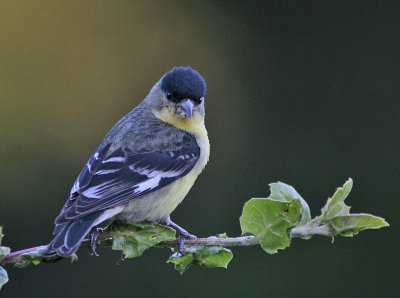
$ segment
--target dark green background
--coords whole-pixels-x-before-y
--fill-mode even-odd
[[[89,156],[115,122],[140,102],[155,82],[174,65],[189,65],[198,70],[207,81],[206,122],[211,142],[211,160],[182,205],[172,215],[173,220],[200,237],[225,232],[233,236],[240,234],[239,219],[244,202],[253,197],[268,196],[267,184],[278,180],[293,185],[308,202],[315,217],[331,193],[351,176],[354,180],[354,188],[348,200],[353,212],[368,212],[385,217],[392,226],[378,231],[366,231],[354,238],[336,238],[332,245],[329,238],[315,237],[308,241],[295,239],[290,247],[276,255],[265,254],[259,247],[233,248],[234,257],[228,270],[192,268],[182,276],[165,262],[170,254],[168,250],[152,249],[142,257],[117,264],[121,253],[100,248],[101,258],[90,257],[85,250],[79,251],[79,262],[32,266],[23,270],[8,268],[10,281],[1,292],[7,297],[36,296],[46,297],[177,296],[255,297],[260,296],[394,296],[399,293],[399,158],[400,6],[398,1],[297,1],[257,2],[143,1],[0,1],[0,204],[0,220],[5,232],[4,244],[15,250],[48,243],[52,237],[53,221],[67,197],[71,186]]]

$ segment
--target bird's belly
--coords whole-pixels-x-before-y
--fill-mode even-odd
[[[182,201],[193,185],[198,175],[195,170],[181,178],[167,186],[156,191],[148,193],[142,197],[134,199],[128,203],[122,212],[116,218],[125,222],[132,223],[143,221],[158,221],[166,219]]]

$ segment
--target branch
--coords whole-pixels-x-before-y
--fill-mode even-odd
[[[243,246],[247,246],[258,245],[259,243],[256,237],[254,236],[229,237],[225,238],[219,238],[215,236],[211,236],[207,238],[201,238],[189,239],[185,240],[184,248],[187,248],[203,246],[219,246],[228,247]],[[169,241],[161,242],[158,247],[174,248],[178,248],[178,240]]]
[[[212,237],[205,238],[185,239],[184,250],[186,252],[192,252],[200,247],[209,246],[213,246],[232,247],[258,245],[259,243],[255,236],[247,236],[235,237],[219,238],[215,236],[210,236]],[[26,262],[34,260],[41,261],[45,263],[54,263],[64,258],[57,256],[46,258],[41,257],[42,253],[48,245],[42,245],[17,251],[11,253],[5,257],[0,262],[0,266],[13,264],[19,267],[24,267]],[[132,237],[135,235],[135,231],[130,232],[122,231],[124,232],[116,231],[114,232],[106,232],[99,234],[97,241],[97,247],[108,247],[112,245],[112,239],[116,237]],[[163,241],[153,247],[159,248],[168,248],[177,249],[179,245],[178,239],[170,241]],[[81,244],[80,248],[90,247],[90,240],[86,239]],[[76,256],[72,256],[72,260],[76,260]],[[29,256],[28,258],[22,256],[22,255]]]
[[[26,254],[35,253],[39,253],[37,252],[42,251],[48,246],[46,245],[41,245],[43,246],[39,246],[25,249],[13,252],[6,256],[0,261],[0,265],[2,266],[10,264],[14,264],[23,263],[24,261],[21,257],[21,255]]]
[[[308,204],[293,187],[281,182],[270,184],[271,192],[270,196],[266,198],[254,198],[245,203],[242,214],[239,220],[243,236],[237,237],[228,237],[224,234],[206,238],[186,239],[183,248],[183,255],[175,252],[167,261],[175,264],[175,268],[182,273],[192,265],[208,267],[226,267],[232,258],[232,252],[225,247],[233,247],[259,245],[266,253],[273,254],[290,246],[292,238],[310,239],[314,235],[333,237],[339,235],[348,237],[353,236],[366,229],[378,229],[389,225],[383,218],[369,214],[361,213],[356,214],[350,213],[350,207],[344,203],[352,188],[352,181],[350,178],[344,185],[336,190],[332,197],[328,199],[319,216],[312,218]],[[149,247],[168,248],[178,251],[179,243],[175,236],[175,231],[169,227],[149,222],[131,224],[115,221],[99,234],[95,245],[102,247],[112,246],[112,250],[121,250],[125,259],[140,256]],[[57,256],[43,259],[42,254],[47,246],[43,245],[10,253],[10,248],[0,246],[0,286],[8,281],[7,273],[2,266],[12,264],[18,267],[24,267],[30,264],[49,263],[56,262],[64,258]],[[90,247],[90,240],[86,239],[82,242],[80,247]],[[75,254],[70,257],[72,261],[78,259]],[[2,237],[1,226],[0,228],[0,243]]]
[[[188,253],[192,252],[201,247],[210,246],[235,247],[259,245],[259,239],[254,236],[231,237],[221,238],[214,236],[204,238],[186,239],[184,245],[184,251]],[[24,267],[27,261],[37,260],[46,263],[54,263],[64,258],[57,256],[46,258],[41,257],[42,253],[48,245],[42,245],[13,252],[3,258],[0,262],[0,266],[13,264],[19,267]],[[116,231],[112,232],[106,232],[100,233],[96,243],[97,247],[111,247],[114,237],[134,237],[137,232],[135,231]],[[292,237],[299,237],[301,238],[311,234],[317,234],[327,236],[332,236],[325,226],[321,227],[306,227],[294,228],[291,233]],[[178,249],[179,245],[178,239],[170,241],[163,241],[152,247]],[[90,239],[86,239],[81,242],[80,248],[88,248],[90,245]],[[31,256],[27,258],[23,258],[22,255]],[[72,257],[72,260],[76,260],[76,255]]]

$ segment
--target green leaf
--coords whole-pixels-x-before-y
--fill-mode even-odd
[[[378,229],[382,227],[389,226],[389,225],[383,218],[368,214],[351,214],[344,216],[338,216],[330,220],[329,222],[332,228],[335,230],[336,234],[339,234],[343,236],[351,237],[357,234],[362,230],[367,229]]]
[[[209,268],[215,268],[220,267],[227,268],[227,266],[233,257],[232,252],[228,249],[218,246],[207,246],[202,249],[199,249],[192,253],[189,253],[185,255],[180,255],[179,253],[175,253],[168,259],[167,263],[175,263],[175,269],[179,271],[182,275],[191,265],[196,265]]]
[[[6,256],[10,254],[10,248],[8,247],[0,246],[0,261]],[[2,226],[0,226],[0,244],[1,246],[1,242],[4,235],[2,233]]]
[[[348,196],[351,191],[354,182],[349,178],[342,187],[337,189],[332,198],[329,198],[326,204],[321,211],[321,216],[316,218],[326,225],[329,225],[332,235],[353,236],[365,229],[376,229],[390,225],[383,219],[383,218],[368,214],[350,214],[350,206],[345,205],[344,201]]]
[[[8,247],[0,246],[0,261],[6,256],[10,254],[10,248]]]
[[[289,229],[298,223],[301,215],[301,208],[302,208],[300,200],[293,200],[289,202],[285,199],[281,201],[269,198],[253,198],[244,205],[242,216],[240,218],[240,222],[242,231],[242,235],[246,235],[250,234],[256,236],[259,241],[262,248],[269,254],[277,253],[277,249],[284,249],[290,245],[290,234]]]
[[[321,221],[327,221],[337,216],[349,215],[350,207],[351,206],[347,206],[344,202],[351,190],[353,185],[353,182],[351,178],[349,178],[342,187],[338,188],[332,197],[333,198],[328,198],[326,205],[322,208],[321,213]]]
[[[0,265],[0,289],[1,289],[3,285],[7,283],[9,279],[8,280],[8,276],[6,270],[2,267]]]
[[[202,266],[210,268],[215,268],[220,267],[227,268],[227,266],[233,257],[232,252],[228,249],[218,246],[209,246],[197,251],[194,254],[196,260],[196,264]]]
[[[195,259],[193,253],[185,254],[187,255],[182,255],[178,253],[174,253],[167,261],[167,263],[173,263],[175,264],[174,268],[180,272],[180,274],[183,274],[189,267],[195,263]]]
[[[301,219],[298,226],[304,225],[311,220],[311,214],[310,209],[307,203],[293,187],[289,185],[282,182],[275,183],[270,183],[270,189],[271,193],[269,198],[277,201],[286,202],[291,202],[295,199],[300,200],[302,208],[301,211]]]
[[[115,222],[106,230],[110,232],[117,231],[122,235],[113,237],[112,250],[122,250],[125,258],[132,258],[140,256],[147,249],[161,242],[173,240],[175,239],[175,230],[165,226],[154,223],[146,222],[131,224],[127,224],[119,222]]]
[[[225,233],[220,233],[222,234],[218,234],[217,237],[218,238],[228,238],[227,234]]]
[[[7,283],[9,279],[6,271],[1,265],[0,267],[0,289],[1,289],[3,285]],[[6,256],[9,254],[10,254],[10,248],[7,247],[1,246],[0,247],[0,261]],[[2,226],[0,226],[0,246],[2,241],[3,236],[4,236],[2,232]]]

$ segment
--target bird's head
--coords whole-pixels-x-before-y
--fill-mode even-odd
[[[172,107],[177,116],[181,118],[191,118],[194,112],[198,111],[202,114],[204,114],[204,97],[206,90],[206,85],[204,80],[198,72],[188,67],[178,67],[174,68],[163,76],[160,87],[163,93],[163,98],[166,106]]]
[[[170,122],[189,122],[204,118],[204,97],[206,90],[206,85],[204,80],[198,72],[189,67],[175,67],[164,75],[158,83],[154,86],[147,99],[155,113],[159,117],[168,118]]]

